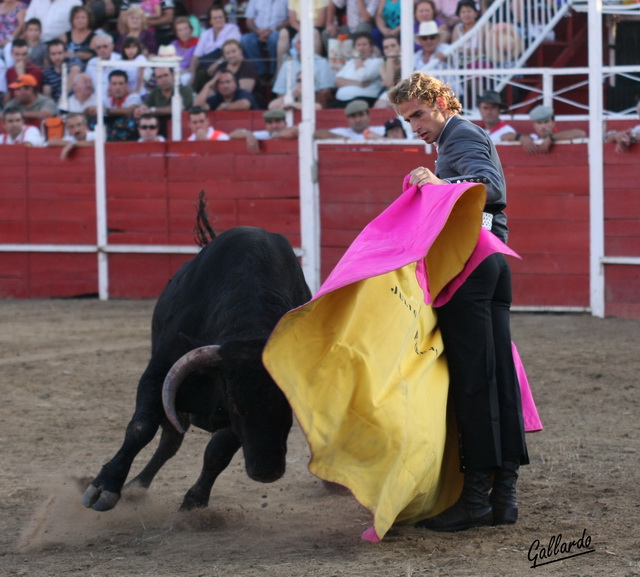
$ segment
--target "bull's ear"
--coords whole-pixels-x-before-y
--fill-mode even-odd
[[[185,346],[185,352],[204,346],[210,344],[188,336],[180,331],[179,336],[180,340]]]

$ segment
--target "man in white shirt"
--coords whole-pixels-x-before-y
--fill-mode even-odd
[[[23,111],[16,107],[7,107],[3,112],[3,122],[7,133],[0,135],[0,144],[6,144],[11,145],[20,144],[30,147],[34,146],[39,147],[43,145],[44,141],[40,132],[35,126],[25,126]]]
[[[61,138],[50,139],[48,143],[48,147],[62,147],[60,159],[64,161],[75,148],[95,147],[95,133],[88,129],[87,121],[84,115],[80,113],[74,113],[68,115],[65,122],[66,135]]]
[[[108,34],[96,34],[91,43],[91,48],[96,51],[97,56],[90,59],[87,64],[85,71],[91,79],[93,84],[94,90],[97,95],[97,66],[98,60],[117,61],[121,61],[121,55],[114,51],[114,45],[113,38]],[[103,98],[106,98],[108,91],[108,76],[112,68],[107,68],[103,70],[102,82],[103,88]]]
[[[288,93],[292,94],[296,89],[297,85],[296,82],[301,68],[301,64],[299,59],[301,51],[301,44],[300,35],[298,34],[294,37],[293,46],[295,50],[295,57],[285,61],[281,67],[272,86],[272,92],[282,96]],[[334,75],[328,60],[318,54],[314,54],[315,98],[322,108],[327,108],[333,96],[332,91],[335,85]]]
[[[70,16],[71,9],[77,6],[82,6],[81,0],[31,0],[25,15],[25,22],[33,18],[37,18],[41,22],[42,26],[41,40],[45,43],[59,37],[71,29]]]
[[[261,75],[269,74],[274,75],[276,71],[277,55],[277,46],[280,29],[288,25],[288,0],[249,0],[245,13],[247,33],[242,35],[241,42],[246,58],[254,63]],[[264,46],[267,50],[271,60],[268,65],[263,61],[262,50]]]
[[[494,143],[497,143],[514,140],[516,132],[514,128],[505,121],[501,120],[500,114],[506,107],[498,93],[494,91],[487,91],[478,97],[478,107],[483,123],[482,127]]]
[[[385,126],[370,126],[369,106],[365,100],[354,100],[348,104],[344,110],[349,126],[350,127],[339,127],[328,130],[317,130],[314,136],[317,139],[340,139],[360,141],[384,139],[385,131]]]
[[[383,59],[373,56],[374,46],[371,34],[367,32],[360,32],[353,36],[354,49],[352,57],[336,75],[335,84],[337,88],[335,99],[342,106],[355,99],[363,99],[373,105],[382,91],[382,79],[380,75],[380,69]]]

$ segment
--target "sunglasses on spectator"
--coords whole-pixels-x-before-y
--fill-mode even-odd
[[[347,115],[348,118],[350,118],[362,116],[366,116],[367,114],[367,112],[361,111],[363,112],[358,112],[350,114]]]
[[[140,125],[139,128],[141,130],[158,130],[159,127],[156,125]]]
[[[439,36],[437,33],[436,35],[420,36],[419,37],[420,40],[435,40]]]

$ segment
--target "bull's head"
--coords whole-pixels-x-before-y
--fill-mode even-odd
[[[266,483],[275,481],[284,475],[287,438],[292,424],[292,413],[288,401],[264,368],[260,359],[261,348],[256,351],[250,346],[240,355],[223,352],[218,344],[192,350],[177,361],[168,373],[163,386],[163,403],[167,417],[177,430],[184,433],[177,416],[175,400],[179,386],[190,373],[218,366],[224,373],[225,391],[231,427],[242,445],[247,475],[253,480]]]

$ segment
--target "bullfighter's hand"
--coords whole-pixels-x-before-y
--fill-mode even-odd
[[[411,171],[410,176],[410,185],[417,185],[421,187],[427,184],[447,184],[445,181],[436,177],[434,173],[428,169],[424,167],[418,167]]]

